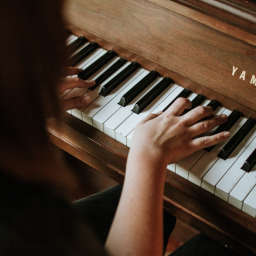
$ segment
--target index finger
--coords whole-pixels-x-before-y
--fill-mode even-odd
[[[181,115],[184,111],[184,110],[189,108],[191,107],[191,103],[187,98],[179,97],[179,98],[175,100],[169,108],[165,111],[163,115],[170,116],[168,115],[173,115],[177,116]]]
[[[65,90],[70,89],[77,88],[81,88],[88,87],[88,88],[94,85],[95,85],[95,81],[91,80],[92,81],[86,80],[82,80],[78,78],[67,78],[60,84],[59,89],[60,93],[63,93]]]
[[[65,75],[69,76],[73,75],[77,75],[78,73],[82,71],[82,69],[75,67],[69,67],[71,66],[67,67],[65,71]]]

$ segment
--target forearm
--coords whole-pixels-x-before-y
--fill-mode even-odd
[[[111,255],[162,255],[163,241],[163,195],[165,175],[165,164],[161,161],[157,161],[155,158],[136,152],[131,151],[128,157],[125,180],[122,194],[115,218],[112,225],[110,233],[107,240],[106,246]]]

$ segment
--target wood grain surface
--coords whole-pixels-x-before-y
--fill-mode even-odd
[[[226,34],[185,16],[187,9],[184,9],[184,15],[179,14],[172,10],[168,3],[173,1],[157,0],[152,1],[118,0],[109,1],[103,0],[91,0],[89,1],[77,0],[68,1],[67,10],[67,15],[70,23],[75,26],[96,36],[130,51],[151,61],[167,69],[177,73],[203,86],[205,86],[252,109],[256,109],[256,87],[249,84],[252,75],[256,73],[255,71],[256,61],[255,35],[251,34],[250,44],[242,39],[250,36],[241,34],[239,39]],[[240,72],[244,70],[247,74],[246,81],[239,79],[239,76],[232,77],[232,70],[233,66],[239,67]],[[181,6],[180,4],[180,8],[188,8]],[[214,19],[210,22],[214,23]]]

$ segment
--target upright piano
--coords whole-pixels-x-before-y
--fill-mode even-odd
[[[224,113],[229,116],[228,123],[217,128],[231,130],[231,138],[225,143],[196,153],[186,159],[168,166],[165,193],[165,207],[180,219],[234,250],[234,255],[249,255],[256,252],[256,124],[256,5],[253,1],[233,0],[68,0],[65,7],[69,30],[72,34],[66,43],[71,51],[70,63],[84,70],[78,76],[83,79],[94,79],[97,85],[90,91],[94,100],[87,108],[81,111],[76,109],[71,110],[67,113],[61,126],[53,123],[49,123],[49,131],[52,141],[60,148],[86,164],[122,183],[125,171],[125,164],[134,128],[139,121],[149,113],[162,111],[179,96],[189,97],[194,108],[199,105],[211,105],[217,113]]]

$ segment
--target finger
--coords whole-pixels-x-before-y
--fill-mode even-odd
[[[159,116],[162,112],[157,112],[159,113],[151,113],[147,115],[144,119],[139,122],[139,124],[141,124],[146,123],[146,122],[151,120]]]
[[[199,106],[194,109],[193,109],[182,116],[182,118],[186,124],[188,126],[189,126],[203,119],[213,115],[213,109],[211,107],[203,106]]]
[[[215,145],[224,141],[230,136],[230,132],[225,131],[220,133],[219,133],[215,135],[210,136],[206,136],[194,139],[191,141],[191,145],[190,145],[193,149],[195,151]]]
[[[174,115],[178,116],[182,114],[185,110],[191,107],[191,102],[186,98],[181,97],[174,101],[174,102],[164,113],[164,115],[168,116],[170,115]]]
[[[85,96],[86,93],[88,93],[88,89],[86,88],[75,88],[73,89],[69,89],[65,91],[64,92],[61,96],[61,98],[65,100],[65,99],[69,99],[77,97]]]
[[[95,85],[95,81],[82,80],[76,77],[77,78],[66,78],[63,83],[60,84],[59,89],[60,93],[63,93],[65,90],[70,89],[77,88],[82,88],[86,87],[88,88],[94,85]]]
[[[71,109],[77,108],[78,109],[82,109],[86,107],[91,103],[92,100],[88,95],[83,97],[78,97],[70,99],[63,101],[63,108],[65,111]]]
[[[193,138],[205,133],[211,130],[218,125],[219,125],[227,121],[227,116],[225,115],[219,115],[221,116],[216,116],[213,118],[205,121],[201,121],[201,122],[195,124],[188,129],[191,136]]]
[[[72,76],[70,75],[75,75],[81,72],[82,70],[82,69],[75,67],[67,67],[66,70],[65,75],[70,76],[68,75]]]

